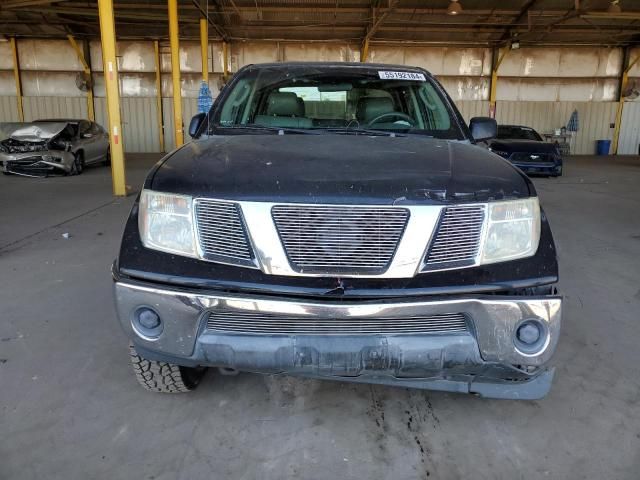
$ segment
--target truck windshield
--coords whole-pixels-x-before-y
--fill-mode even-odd
[[[431,78],[423,73],[415,72],[352,67],[316,67],[312,66],[249,68],[229,86],[230,90],[221,103],[215,105],[211,117],[210,133],[214,133],[216,129],[236,129],[254,132],[262,130],[293,129],[297,132],[311,130],[315,133],[334,133],[364,130],[404,134],[419,134],[448,139],[461,139],[465,138],[449,105]]]

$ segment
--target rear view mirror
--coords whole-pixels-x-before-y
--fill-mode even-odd
[[[197,134],[207,115],[207,114],[203,113],[199,113],[192,117],[190,122],[188,131],[189,135],[193,138],[197,138]]]
[[[497,137],[497,124],[496,120],[489,117],[475,117],[470,120],[469,126],[473,140],[478,141],[488,140]]]

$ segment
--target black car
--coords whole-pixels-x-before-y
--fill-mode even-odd
[[[561,154],[556,144],[543,141],[542,137],[533,129],[525,126],[511,125],[499,125],[496,138],[488,143],[490,150],[506,159],[527,173],[555,176],[562,176],[563,160]]]
[[[560,331],[561,299],[556,293],[558,269],[553,238],[533,185],[524,172],[474,143],[496,135],[494,119],[472,118],[469,128],[439,83],[426,70],[404,66],[338,63],[282,63],[247,66],[238,72],[220,94],[208,115],[194,116],[189,131],[194,140],[164,157],[149,173],[127,221],[118,258],[112,267],[119,321],[130,339],[133,368],[142,387],[159,392],[186,392],[196,387],[206,367],[216,367],[226,375],[246,371],[479,394],[486,397],[532,399],[546,395],[555,372],[549,365]]]

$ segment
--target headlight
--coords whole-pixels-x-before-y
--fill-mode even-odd
[[[193,203],[192,197],[156,192],[143,189],[139,203],[138,226],[143,245],[148,248],[188,256],[196,257],[197,255],[192,213]]]
[[[517,259],[534,255],[538,247],[540,236],[540,209],[537,196],[524,200],[497,202],[492,202],[488,204],[487,218],[480,258],[480,264],[485,264]]]

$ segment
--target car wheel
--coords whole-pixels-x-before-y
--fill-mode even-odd
[[[111,164],[111,162],[110,149],[108,149],[105,157],[104,164],[106,166],[110,166]]]
[[[79,152],[74,155],[74,159],[69,175],[74,176],[72,175],[77,175],[81,174],[84,168],[84,160],[83,156],[81,152]]]
[[[133,369],[137,380],[140,385],[147,390],[155,392],[166,393],[185,393],[194,390],[200,382],[206,371],[204,367],[197,368],[185,367],[165,362],[148,360],[140,356],[133,345],[130,344],[130,355]]]

